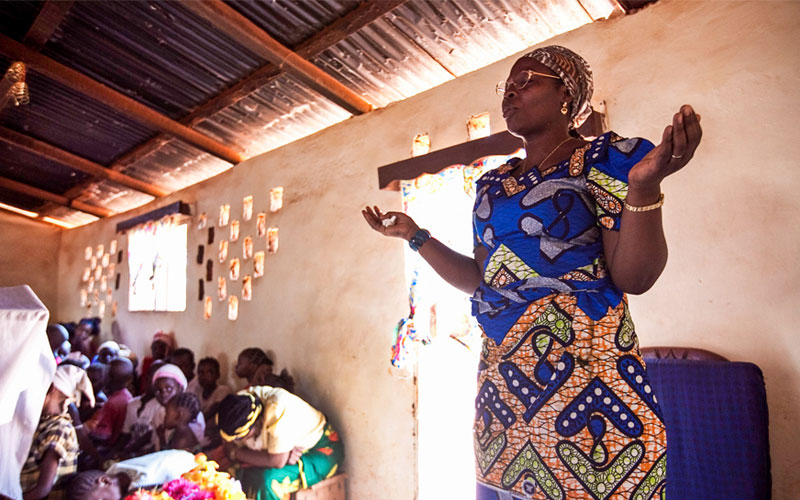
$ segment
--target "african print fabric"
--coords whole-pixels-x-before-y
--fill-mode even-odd
[[[248,499],[259,500],[288,500],[292,493],[309,487],[336,474],[339,466],[344,458],[344,447],[337,433],[330,425],[326,424],[323,435],[317,443],[303,455],[297,464],[289,465],[279,469],[264,469],[252,467],[241,469],[237,477],[241,482]]]
[[[666,483],[666,434],[658,402],[649,383],[625,297],[606,273],[600,228],[618,231],[629,170],[654,146],[643,139],[624,139],[609,132],[575,151],[571,158],[544,174],[534,170],[517,177],[510,175],[514,162],[486,174],[478,182],[474,216],[475,242],[489,249],[482,283],[472,298],[474,312],[486,337],[480,363],[474,432],[479,500],[512,497],[531,499],[647,499],[663,497]]]

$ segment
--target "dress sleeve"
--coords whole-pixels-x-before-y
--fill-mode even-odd
[[[621,215],[628,189],[628,175],[632,167],[638,163],[654,146],[649,140],[641,138],[634,138],[626,139],[617,137],[610,142],[607,149],[607,154],[602,157],[600,161],[591,164],[587,174],[587,186],[596,202],[596,213],[597,223],[605,229],[619,231]]]

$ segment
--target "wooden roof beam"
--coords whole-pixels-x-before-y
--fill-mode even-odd
[[[70,208],[102,218],[116,214],[113,210],[106,208],[88,204],[77,200],[72,200],[65,196],[53,193],[22,183],[4,177],[0,177],[0,187],[4,188],[29,196]]]
[[[23,44],[37,51],[41,50],[61,23],[68,13],[73,4],[73,0],[46,0],[33,23],[22,40]]]
[[[88,77],[49,58],[4,35],[0,35],[0,53],[12,60],[21,60],[33,69],[118,111],[145,125],[175,136],[215,156],[234,164],[244,161],[241,153],[204,134],[185,126],[138,102]]]
[[[219,29],[245,48],[293,74],[311,88],[353,114],[363,114],[372,110],[372,106],[357,94],[310,62],[277,41],[251,21],[221,0],[183,1],[182,6],[210,23],[215,28]]]
[[[0,141],[22,149],[56,162],[97,177],[110,180],[155,197],[164,197],[170,192],[165,189],[106,168],[101,165],[46,143],[4,127],[0,126]]]

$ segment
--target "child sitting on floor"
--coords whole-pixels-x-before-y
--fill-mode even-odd
[[[195,422],[200,412],[200,405],[196,396],[191,393],[185,392],[175,396],[166,403],[165,410],[164,422],[157,430],[161,449],[182,449],[188,451],[194,451],[198,446],[199,442],[190,425]]]
[[[24,500],[36,500],[48,497],[55,488],[60,490],[63,482],[77,471],[77,463],[79,452],[78,440],[75,429],[66,409],[71,400],[79,401],[82,394],[93,402],[93,392],[88,377],[83,369],[69,364],[62,364],[57,367],[53,381],[46,395],[40,420],[34,435],[28,457],[21,472],[20,479]],[[2,450],[4,454],[9,450]]]
[[[187,348],[179,348],[170,354],[167,361],[179,367],[184,374],[188,383],[187,387],[187,391],[193,392],[193,388],[199,385],[195,376],[195,359],[193,351]]]
[[[125,420],[128,403],[133,397],[127,388],[133,378],[133,366],[128,358],[114,358],[109,365],[109,380],[107,385],[109,393],[108,399],[101,409],[95,413],[91,419],[85,423],[89,431],[90,436],[97,446],[112,447],[116,443]]]
[[[214,357],[206,357],[201,359],[197,366],[197,385],[193,387],[191,383],[187,386],[187,391],[196,395],[200,403],[200,407],[207,422],[209,422],[209,418],[214,414],[219,403],[226,396],[232,392],[230,388],[226,385],[218,385],[218,381],[221,375],[219,362]]]
[[[171,399],[184,392],[187,386],[187,382],[184,374],[177,366],[170,364],[166,364],[156,371],[153,377],[153,384],[156,399],[162,407],[154,416],[152,423],[152,428],[156,429],[164,423],[166,409],[164,408]],[[204,438],[205,428],[205,420],[202,413],[198,413],[195,420],[188,424],[198,441],[202,442]],[[160,449],[160,444],[156,433],[153,434],[155,448]]]
[[[125,458],[146,454],[154,451],[152,422],[161,407],[160,403],[155,399],[155,393],[152,382],[156,371],[166,364],[163,360],[156,360],[151,364],[149,369],[141,379],[146,391],[142,395],[132,399],[128,404],[126,411],[126,415],[118,441],[116,455]]]
[[[92,384],[94,395],[94,406],[89,406],[88,400],[84,399],[79,407],[81,421],[86,422],[103,406],[108,399],[104,389],[108,381],[108,365],[96,362],[86,368],[86,372]]]

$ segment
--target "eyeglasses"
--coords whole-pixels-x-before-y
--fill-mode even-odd
[[[522,90],[534,80],[534,77],[544,77],[556,79],[560,79],[560,77],[530,70],[526,70],[517,74],[513,79],[508,81],[504,80],[497,83],[495,89],[496,93],[502,98],[509,91],[512,86],[518,90]]]

